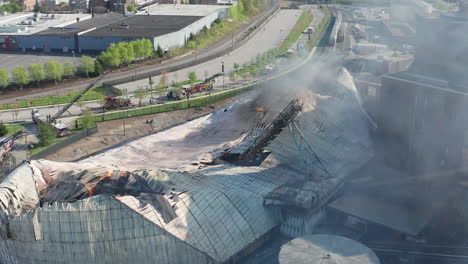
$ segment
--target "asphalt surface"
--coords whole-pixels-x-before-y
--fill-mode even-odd
[[[205,63],[179,71],[175,74],[170,72],[169,81],[182,80],[186,80],[187,73],[195,70],[200,79],[204,78],[204,72],[208,71],[211,75],[221,71],[221,61],[225,62],[225,71],[227,72],[233,69],[233,64],[236,63],[242,64],[248,62],[254,58],[259,54],[277,46],[282,42],[293,27],[303,10],[281,10],[260,30],[243,45],[229,54]],[[24,121],[31,121],[31,108],[17,111],[0,111],[0,118],[3,122]],[[82,109],[87,107],[94,108],[100,107],[100,102],[92,102],[84,106],[74,105],[66,113],[66,115],[78,115],[82,113]],[[148,85],[147,79],[125,84],[118,87],[120,88],[127,88],[130,92],[140,87],[144,87]],[[56,105],[51,107],[39,108],[42,115],[54,115],[59,109]],[[228,77],[224,77],[224,86],[220,79],[215,85],[215,89],[221,89],[226,88],[231,85]],[[144,97],[141,103],[145,104],[149,102],[150,95]],[[132,102],[137,105],[139,100],[133,97]],[[161,96],[161,94],[153,96]],[[159,81],[156,78],[156,83]]]
[[[28,54],[20,53],[0,53],[0,69],[5,69],[11,73],[11,72],[15,67],[20,66],[27,68],[27,66],[34,63],[37,64],[43,64],[51,60],[57,61],[61,63],[70,62],[76,62],[77,66],[79,63],[79,57],[74,58],[72,55],[68,56],[58,55],[56,56],[44,53],[32,53]]]

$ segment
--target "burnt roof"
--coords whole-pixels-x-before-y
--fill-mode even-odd
[[[114,23],[108,24],[90,32],[83,34],[85,36],[108,36],[131,37],[154,37],[163,35],[180,30],[197,21],[203,17],[199,16],[181,16],[159,15],[135,15],[137,16],[132,16]]]

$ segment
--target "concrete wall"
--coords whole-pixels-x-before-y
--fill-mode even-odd
[[[182,30],[158,37],[154,38],[154,44],[155,50],[159,44],[163,50],[167,50],[183,46],[187,41],[192,33],[195,34],[199,33],[204,27],[210,28],[213,22],[218,18],[223,18],[227,17],[228,13],[228,9],[223,9],[206,16],[192,24],[182,29]]]
[[[106,37],[86,36],[79,36],[79,51],[102,51],[108,48],[108,47],[111,43],[128,42],[140,39],[141,38],[137,38],[115,37]]]

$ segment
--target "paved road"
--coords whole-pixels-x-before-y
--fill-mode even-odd
[[[5,69],[11,72],[15,67],[20,66],[26,67],[31,64],[36,63],[42,64],[47,62],[50,60],[54,60],[62,63],[69,62],[74,62],[74,59],[72,55],[68,56],[57,55],[57,56],[50,55],[46,53],[33,53],[29,54],[19,53],[0,53],[0,69]],[[76,60],[77,66],[79,63],[79,57],[77,57]]]
[[[301,10],[281,10],[272,18],[270,22],[263,27],[260,31],[245,44],[241,47],[232,52],[223,56],[201,64],[174,72],[168,73],[168,78],[169,82],[180,82],[188,79],[187,76],[189,72],[195,71],[200,80],[205,77],[205,72],[208,72],[207,77],[220,72],[222,63],[224,61],[225,68],[225,72],[229,72],[233,70],[234,63],[242,64],[251,62],[258,55],[280,45],[287,36],[295,24],[297,20],[303,11]],[[129,91],[133,91],[140,87],[144,87],[148,86],[148,79],[144,79],[119,85],[115,87],[122,89],[126,89]],[[159,81],[159,75],[153,78],[157,84]]]
[[[208,70],[209,74],[215,74],[221,70],[221,61],[225,61],[225,68],[226,72],[232,70],[235,62],[240,64],[248,62],[253,58],[259,54],[277,46],[282,42],[295,24],[302,11],[300,10],[281,10],[277,15],[270,20],[260,31],[245,44],[228,55],[213,60],[187,69],[182,70],[177,72],[177,80],[174,76],[174,72],[169,74],[169,81],[178,80],[187,80],[186,74],[191,71],[196,71],[198,76],[203,78],[205,70]],[[13,112],[9,111],[0,112],[0,118],[3,122],[20,121],[29,121],[31,117],[30,109]],[[81,108],[90,107],[100,107],[99,103],[95,102],[81,107],[77,105],[71,107],[67,114],[72,115],[78,115],[82,112]],[[140,86],[144,87],[148,84],[146,79],[127,84],[123,84],[120,88],[126,88],[130,91],[134,90]],[[41,115],[54,115],[59,107],[54,107],[40,108]],[[214,89],[222,89],[222,82],[218,82]],[[229,78],[225,77],[225,86],[230,85]],[[141,103],[145,103],[149,101],[149,96],[146,96]],[[138,100],[133,98],[133,103],[138,104]]]
[[[245,38],[254,35],[251,31],[251,27],[261,24],[264,18],[269,18],[270,13],[277,10],[275,7],[275,2],[271,2],[270,8],[256,17],[246,27],[239,29],[233,34],[232,38],[225,38],[222,42],[204,49],[195,54],[187,54],[174,58],[168,60],[158,65],[144,66],[138,68],[137,71],[142,74],[156,70],[163,70],[169,67],[181,67],[193,61],[195,57],[200,61],[204,58],[210,58],[214,55],[224,52],[232,48],[234,43],[234,48],[237,48],[238,43],[242,43]],[[54,90],[38,92],[34,94],[5,99],[0,100],[0,104],[12,103],[18,100],[26,100],[35,97],[53,95],[58,92],[63,93],[83,90],[87,85],[93,81],[92,79],[87,83],[72,85],[68,85],[64,87],[58,87],[58,89]],[[99,82],[96,85],[102,84],[102,82],[115,80],[124,77],[131,77],[135,74],[133,70],[129,70],[125,72],[118,72],[109,74]]]

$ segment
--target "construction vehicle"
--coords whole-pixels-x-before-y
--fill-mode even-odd
[[[167,94],[167,99],[170,100],[180,100],[186,97],[186,90],[183,88],[173,87],[169,87]]]
[[[104,99],[105,101],[103,108],[106,110],[118,108],[127,107],[133,105],[128,97],[108,97]]]
[[[14,145],[14,136],[6,136],[0,138],[0,164],[2,164],[7,160]]]
[[[45,117],[40,114],[38,109],[32,109],[31,113],[33,122],[37,124],[46,122],[51,124],[53,128],[57,133],[57,137],[62,137],[68,135],[69,133],[68,127],[64,124],[55,121],[62,116],[66,112],[70,109],[72,105],[76,102],[87,92],[98,83],[101,79],[105,77],[108,72],[106,70],[103,74],[98,77],[95,81],[91,83],[69,103],[62,107],[53,117],[49,116]]]
[[[180,100],[186,97],[188,92],[190,94],[197,92],[200,92],[209,91],[213,89],[213,85],[218,77],[225,75],[224,73],[219,73],[205,79],[203,82],[195,84],[193,88],[192,89],[190,85],[184,85],[180,88],[174,87],[175,86],[170,86],[168,90],[167,95],[168,100]]]
[[[45,117],[40,114],[38,109],[32,109],[31,111],[32,119],[35,124],[44,123],[48,122],[51,123],[52,127],[57,134],[57,137],[61,137],[65,136],[69,134],[68,126],[65,124],[59,122],[59,123],[54,122],[52,123],[48,117]]]

